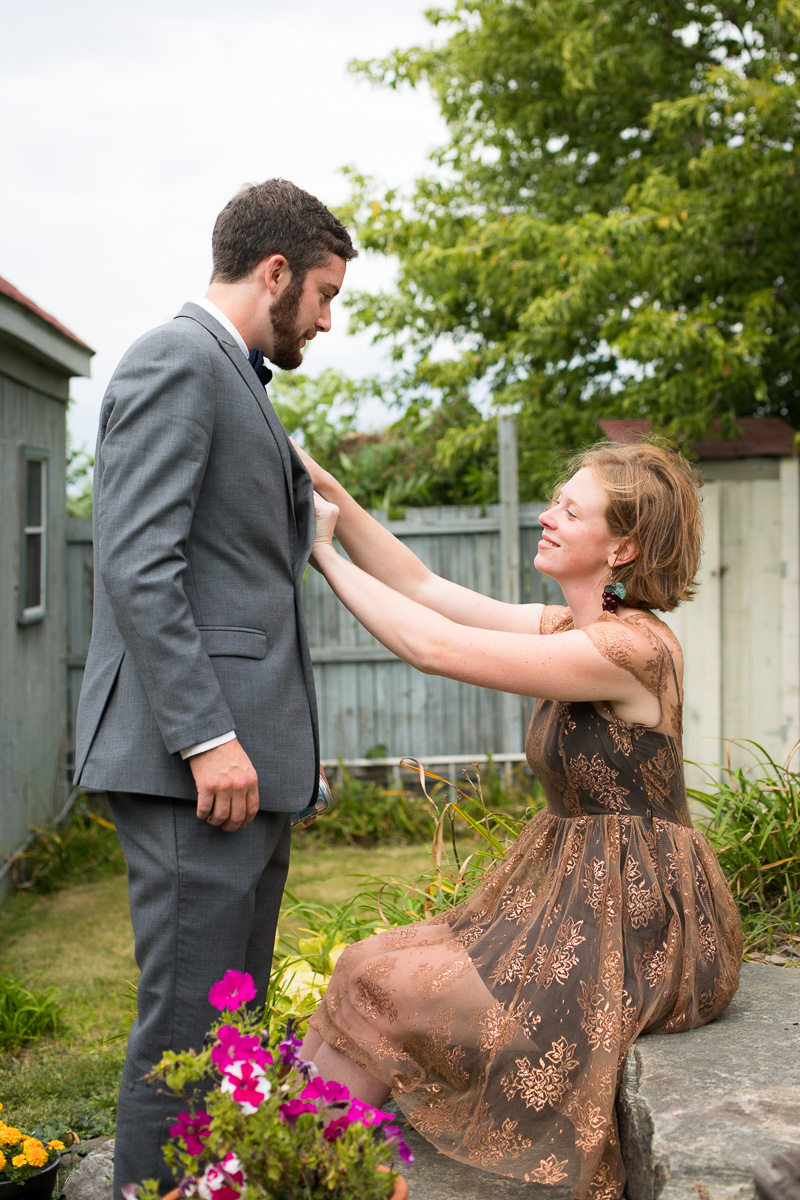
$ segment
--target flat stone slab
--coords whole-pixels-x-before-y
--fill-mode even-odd
[[[716,1022],[687,1033],[641,1037],[628,1054],[617,1104],[623,1153],[628,1173],[626,1200],[750,1200],[755,1195],[752,1181],[755,1165],[774,1153],[800,1150],[800,968],[746,963],[742,969],[740,988],[728,1009]],[[395,1164],[409,1182],[410,1200],[541,1200],[542,1187],[506,1179],[459,1163],[440,1154],[402,1119],[403,1135],[416,1158],[412,1164]],[[67,1180],[64,1200],[111,1200],[112,1141],[90,1154]],[[552,1200],[561,1200],[558,1187],[547,1189]]]
[[[392,1165],[408,1180],[410,1200],[502,1200],[529,1200],[533,1196],[541,1197],[542,1187],[521,1181],[508,1180],[498,1175],[462,1164],[441,1153],[405,1122],[402,1126],[404,1139],[416,1160],[410,1164],[399,1161]],[[559,1188],[550,1188],[554,1200],[559,1200]]]
[[[629,1052],[618,1099],[622,1148],[628,1172],[627,1200],[745,1200],[753,1195],[753,1167],[768,1155],[800,1148],[800,968],[744,963],[738,992],[724,1014],[712,1024],[686,1033],[640,1037]]]

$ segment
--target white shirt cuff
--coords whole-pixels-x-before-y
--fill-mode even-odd
[[[227,733],[192,745],[180,751],[180,756],[184,760],[199,753],[212,749],[235,739],[236,735],[235,731],[230,731]]]

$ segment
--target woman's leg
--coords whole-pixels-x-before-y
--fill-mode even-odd
[[[329,1046],[315,1030],[308,1030],[300,1051],[301,1056],[314,1062],[323,1080],[339,1082],[347,1087],[351,1093],[364,1103],[380,1109],[391,1093],[391,1089],[364,1069],[358,1066],[348,1057]]]
[[[318,1032],[308,1026],[299,1051],[300,1057],[305,1060],[315,1061],[315,1057],[318,1050],[324,1040]]]

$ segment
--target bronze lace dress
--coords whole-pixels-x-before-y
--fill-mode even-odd
[[[443,916],[370,937],[346,949],[310,1025],[330,1044],[391,1087],[396,1100],[413,1125],[443,1153],[483,1169],[542,1185],[542,1196],[617,1200],[625,1185],[614,1108],[622,1062],[632,1041],[642,1032],[680,1032],[711,1021],[724,1009],[736,989],[741,955],[741,925],[733,899],[706,839],[692,827],[684,789],[681,749],[680,649],[668,627],[646,611],[622,618],[607,613],[584,631],[599,652],[631,672],[662,702],[661,723],[654,729],[623,724],[608,705],[538,701],[525,746],[529,763],[543,785],[548,806],[525,827],[510,850],[467,899]],[[543,634],[572,629],[569,610],[549,607],[543,614]]]

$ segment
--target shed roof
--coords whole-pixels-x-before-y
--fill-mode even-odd
[[[66,380],[74,376],[88,376],[90,372],[90,361],[94,351],[87,344],[8,281],[0,277],[0,371],[27,384],[32,384],[31,369],[36,377],[36,386],[60,398]]]
[[[56,318],[44,310],[7,280],[0,276],[0,293],[21,305],[52,326],[63,335],[78,345],[89,351],[93,354],[94,352],[88,345],[73,333]]]
[[[723,437],[719,435],[719,422],[715,423],[714,431],[692,444],[693,452],[701,459],[738,459],[754,457],[788,457],[795,454],[795,430],[781,417],[742,417],[737,422],[741,432],[739,437]],[[603,433],[614,443],[627,444],[641,440],[651,431],[651,422],[641,419],[601,419],[598,424]]]

